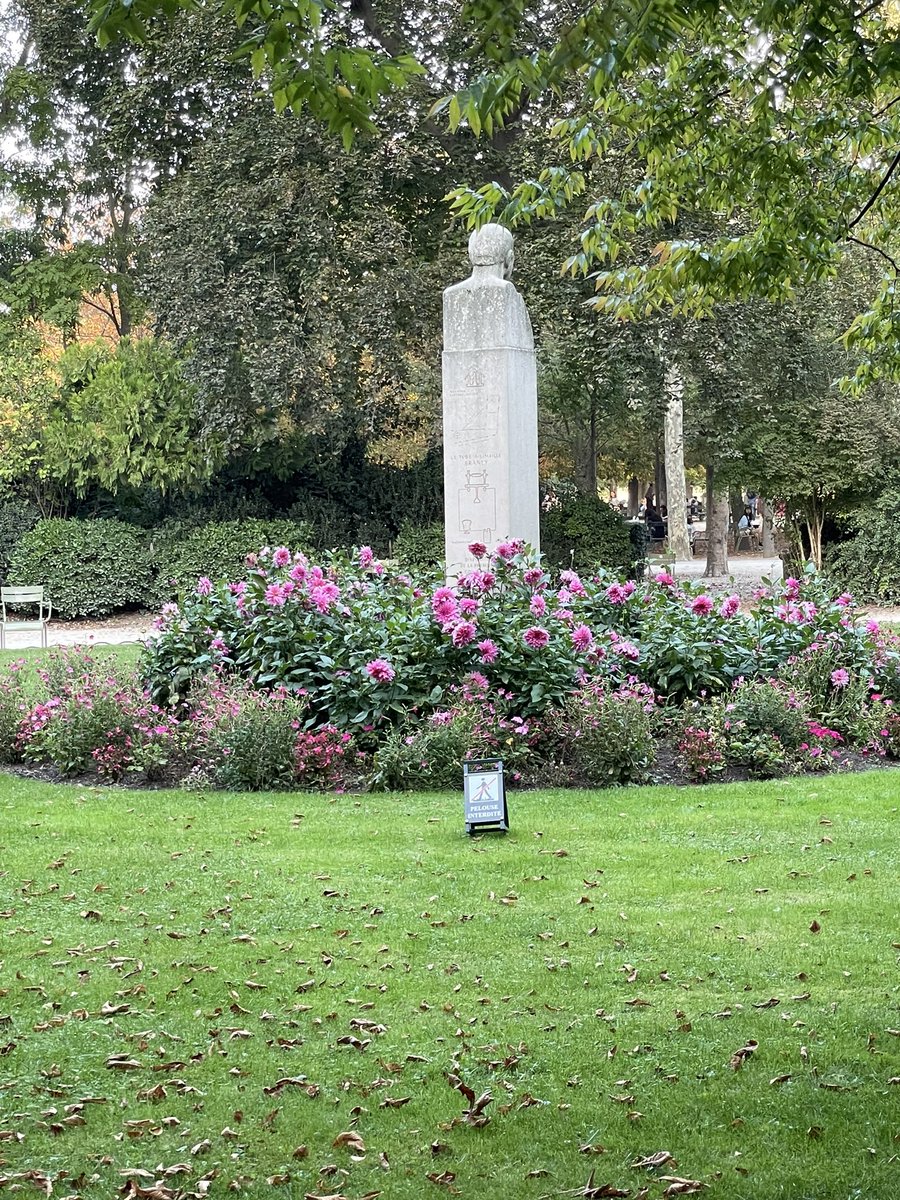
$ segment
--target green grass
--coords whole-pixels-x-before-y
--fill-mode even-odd
[[[216,1171],[209,1195],[226,1196],[233,1180],[249,1195],[430,1197],[537,1198],[584,1192],[586,1181],[659,1197],[669,1185],[630,1163],[665,1149],[678,1161],[656,1173],[700,1181],[720,1200],[893,1200],[900,1192],[900,1072],[898,773],[883,772],[742,786],[512,795],[510,835],[467,839],[459,796],[238,796],[55,787],[0,775],[0,1105],[0,1177],[35,1169],[56,1180],[54,1194],[100,1199],[117,1194],[132,1169],[192,1196],[203,1173]],[[446,1081],[450,1072],[494,1098],[481,1129],[460,1122],[466,1102]],[[349,1130],[360,1134],[365,1155],[332,1144]],[[752,1038],[759,1046],[738,1071],[729,1062]],[[138,1065],[108,1067],[114,1054]]]
[[[62,652],[65,647],[52,647],[48,649],[37,647],[6,649],[0,652],[0,672],[11,664],[24,660],[23,682],[30,680],[35,669],[47,660],[48,656]],[[111,668],[126,669],[137,665],[142,646],[138,643],[125,643],[110,645],[98,644],[92,652],[96,659],[109,661]]]

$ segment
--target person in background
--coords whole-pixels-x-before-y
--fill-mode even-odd
[[[666,531],[664,522],[660,513],[653,505],[648,503],[645,513],[644,519],[648,526],[651,538],[655,540],[661,540],[665,538]]]

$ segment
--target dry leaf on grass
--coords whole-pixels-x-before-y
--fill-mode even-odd
[[[359,1133],[352,1131],[347,1131],[339,1134],[332,1143],[333,1148],[346,1148],[360,1154],[365,1154],[366,1150],[364,1142]]]
[[[635,1160],[631,1165],[632,1169],[657,1169],[669,1163],[675,1163],[674,1157],[668,1150],[662,1150],[640,1159]]]
[[[759,1044],[755,1039],[748,1039],[747,1043],[736,1051],[732,1056],[729,1063],[732,1070],[738,1070],[743,1066],[745,1061],[755,1052]]]

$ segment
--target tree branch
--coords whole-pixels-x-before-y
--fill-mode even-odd
[[[900,267],[893,257],[881,248],[869,242],[851,235],[847,235],[847,241],[858,245],[874,252],[882,257],[889,263],[896,274],[900,274]]]
[[[349,9],[351,15],[361,20],[365,30],[384,51],[393,58],[408,52],[408,47],[394,34],[385,28],[378,19],[373,0],[350,0]]]
[[[852,229],[857,225],[876,202],[878,198],[890,180],[894,172],[900,163],[900,152],[899,150],[892,160],[886,172],[878,186],[860,211],[848,224],[848,229]]]

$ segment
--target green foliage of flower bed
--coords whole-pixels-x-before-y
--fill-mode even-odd
[[[144,532],[116,519],[83,520],[51,518],[40,521],[20,538],[12,553],[8,573],[10,583],[18,585],[44,585],[56,615],[63,618],[103,617],[120,609],[137,606],[145,602],[151,582],[151,568]]]

